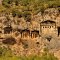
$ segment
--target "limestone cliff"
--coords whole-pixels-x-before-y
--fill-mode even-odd
[[[45,35],[42,35],[40,30],[41,28],[40,29],[41,25],[40,27],[41,22],[49,20],[49,22],[51,22],[51,21],[55,22],[56,26],[56,27],[53,27],[53,29],[55,29],[57,33],[59,32],[58,31],[57,27],[59,27],[60,27],[60,13],[58,9],[59,8],[49,8],[45,10],[43,14],[42,13],[42,12],[37,13],[39,14],[33,15],[32,14],[31,20],[29,22],[24,19],[24,17],[18,18],[17,16],[15,17],[12,16],[12,13],[9,14],[3,13],[0,14],[0,29],[2,32],[2,36],[5,38],[1,41],[7,40],[5,39],[13,37],[14,38],[15,38],[16,43],[13,45],[8,45],[10,44],[6,45],[9,41],[5,42],[7,41],[0,43],[2,47],[3,46],[8,47],[12,50],[14,54],[19,55],[29,55],[33,53],[34,54],[38,54],[38,55],[43,52],[44,47],[45,48],[48,48],[51,53],[52,51],[55,55],[56,53],[55,54],[56,50],[60,50],[60,37],[57,36],[59,35],[57,34],[53,34],[49,35],[49,32]],[[12,27],[12,31],[11,29],[12,32],[9,33],[10,29],[9,31],[8,27]],[[51,27],[47,28],[47,29],[51,29]],[[8,31],[8,33],[7,33],[3,31]],[[5,29],[6,26],[7,29]],[[11,39],[10,42],[12,42]],[[49,24],[51,23],[49,23],[47,23]],[[50,31],[52,30],[48,30]]]

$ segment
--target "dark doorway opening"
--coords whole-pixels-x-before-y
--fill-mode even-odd
[[[12,27],[10,25],[9,27],[5,27],[4,30],[4,34],[10,34],[11,31],[12,33]]]
[[[30,37],[30,30],[26,29],[25,29],[21,31],[21,37],[24,38],[25,37],[26,39],[29,35]]]
[[[58,37],[60,34],[60,27],[58,27]]]
[[[31,32],[31,38],[35,38],[39,36],[39,31],[35,30],[34,30],[32,31]]]

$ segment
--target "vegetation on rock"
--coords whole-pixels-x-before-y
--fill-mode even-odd
[[[55,55],[48,53],[48,52],[45,48],[45,52],[40,56],[35,55],[31,55],[27,57],[26,56],[22,56],[18,57],[12,54],[11,50],[8,48],[2,47],[4,48],[0,47],[0,60],[59,60],[55,57],[53,56]]]

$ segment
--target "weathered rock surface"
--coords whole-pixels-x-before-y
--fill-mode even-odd
[[[60,27],[60,13],[58,9],[56,8],[48,8],[50,9],[46,9],[43,14],[40,12],[36,15],[32,16],[32,18],[30,22],[26,22],[26,19],[25,21],[23,17],[20,18],[16,17],[12,17],[12,15],[8,15],[9,18],[9,22],[8,20],[5,14],[4,16],[3,13],[1,15],[3,16],[0,16],[0,22],[1,30],[5,29],[3,28],[9,25],[11,25],[13,29],[13,31],[10,35],[8,34],[3,35],[5,34],[2,35],[6,38],[7,37],[11,37],[11,36],[15,38],[16,40],[16,44],[12,45],[9,45],[9,47],[10,47],[14,54],[19,55],[24,55],[37,54],[41,54],[39,53],[43,52],[44,47],[45,48],[48,48],[50,52],[52,52],[57,56],[60,58],[58,55],[59,55],[59,52],[57,52],[59,51],[55,52],[56,50],[60,50],[60,37],[59,37],[56,35],[51,34],[52,36],[52,37],[50,41],[46,38],[46,36],[42,36],[40,32],[38,33],[40,34],[39,37],[33,39],[29,38],[30,39],[24,39],[20,38],[21,34],[20,36],[20,32],[16,37],[17,29],[21,29],[21,30],[25,29],[29,29],[30,31],[35,30],[41,31],[40,30],[40,26],[41,28],[40,24],[42,21],[51,20],[51,21],[55,21],[56,23],[56,27]],[[3,45],[1,46],[8,46],[8,45],[1,44]],[[49,36],[47,34],[48,38]],[[46,33],[48,34],[50,33]]]

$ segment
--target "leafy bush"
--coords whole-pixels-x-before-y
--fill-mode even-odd
[[[2,5],[6,7],[10,7],[10,4],[13,2],[9,0],[3,0],[2,3]]]
[[[26,21],[30,21],[31,19],[31,13],[27,11],[26,10],[23,14],[23,18],[24,17]]]
[[[28,12],[33,14],[36,14],[40,12],[40,10],[43,14],[44,12],[44,10],[48,8],[58,8],[60,12],[60,0],[3,0],[2,4],[3,6],[3,7],[7,8],[6,11],[7,9],[8,11],[8,7],[11,12],[12,10],[12,14],[14,18],[17,14],[18,17],[22,17],[22,12],[23,14],[24,16],[25,12],[26,11],[28,11],[25,13],[29,13]],[[25,20],[29,21],[31,19],[31,15],[28,14],[26,18],[25,16]],[[19,11],[17,10],[16,12],[16,9],[19,9]],[[15,4],[16,5],[13,4],[14,2]],[[21,12],[19,12],[20,10]],[[12,7],[13,6],[15,7]],[[13,10],[14,10],[14,11],[13,12]]]
[[[13,12],[12,13],[13,17],[18,16],[19,18],[22,17],[22,13],[19,11],[15,9],[11,11]]]

